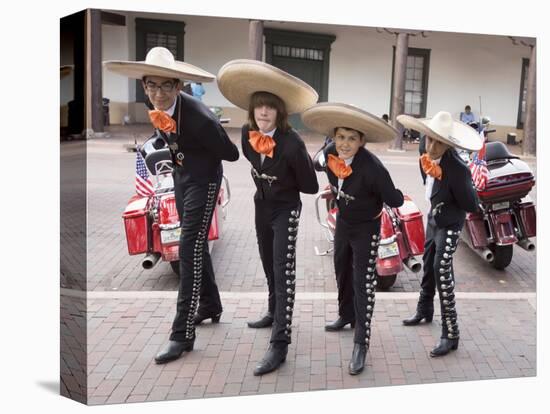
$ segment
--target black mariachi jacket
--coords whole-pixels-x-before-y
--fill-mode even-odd
[[[299,192],[311,194],[317,193],[319,187],[313,163],[307,151],[304,142],[293,128],[284,134],[278,128],[273,137],[276,143],[274,149],[273,158],[266,157],[261,164],[261,155],[253,149],[249,142],[249,124],[242,126],[242,152],[252,165],[251,174],[257,189],[254,199],[271,201],[277,204],[286,205],[295,205],[300,199]]]
[[[200,101],[180,91],[174,113],[172,117],[177,123],[177,136],[171,133],[168,137],[169,144],[175,139],[178,148],[173,147],[171,151],[183,153],[182,166],[177,168],[179,172],[179,177],[185,182],[194,182],[203,183],[215,181],[220,177],[223,171],[221,164],[221,160],[235,161],[240,157],[237,147],[229,138],[226,132],[210,109]],[[146,104],[149,108],[154,109],[148,99]]]
[[[461,227],[464,223],[466,212],[476,212],[478,209],[479,201],[476,190],[473,185],[470,170],[454,149],[450,148],[443,155],[439,164],[442,170],[442,180],[435,179],[430,199],[431,203],[431,207],[430,211],[436,223],[440,227],[446,227],[457,224]]]
[[[340,196],[337,201],[339,210],[339,218],[350,224],[373,221],[380,212],[384,203],[391,207],[400,207],[404,201],[403,193],[395,187],[387,170],[379,159],[364,147],[360,147],[351,164],[352,174],[343,180]],[[326,171],[334,196],[338,197],[338,179],[328,167],[328,161]],[[325,150],[325,159],[328,160],[328,154],[337,155],[335,144],[330,144]]]

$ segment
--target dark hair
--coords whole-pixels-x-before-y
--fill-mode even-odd
[[[471,110],[471,109],[470,105],[466,105],[465,108],[465,110]]]
[[[333,136],[335,136],[338,129],[343,129],[347,131],[354,131],[358,133],[361,140],[365,137],[365,134],[362,132],[352,128],[344,127],[335,127],[333,131]]]
[[[172,78],[172,80],[174,83],[174,85],[178,85],[176,84],[180,83],[180,80],[176,78]],[[145,83],[147,82],[146,80],[148,76],[155,76],[153,75],[146,75],[142,77],[142,81]]]
[[[281,132],[286,132],[291,129],[291,127],[288,122],[288,115],[285,103],[278,96],[268,92],[260,91],[255,93],[251,96],[248,111],[248,122],[251,129],[255,130],[259,130],[254,117],[254,109],[265,105],[269,107],[273,108],[277,111],[276,126]]]

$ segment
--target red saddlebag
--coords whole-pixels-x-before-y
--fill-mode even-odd
[[[425,236],[422,214],[416,205],[410,198],[406,196],[404,203],[402,206],[395,209],[397,215],[401,223],[401,230],[405,238],[413,256],[423,254],[424,250]]]
[[[148,235],[149,227],[147,221],[147,206],[148,198],[144,198],[137,195],[131,198],[122,216],[124,220],[128,250],[130,255],[134,255],[147,252],[148,250]]]

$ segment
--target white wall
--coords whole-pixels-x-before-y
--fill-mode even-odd
[[[411,38],[409,47],[431,48],[427,114],[429,117],[440,110],[446,110],[458,116],[466,104],[470,105],[477,116],[480,110],[479,97],[481,95],[481,108],[484,115],[489,115],[494,124],[516,126],[521,77],[522,57],[529,57],[529,48],[513,45],[510,39],[505,36],[497,36],[445,33],[430,33],[427,38]]]
[[[522,59],[529,56],[529,51],[526,47],[514,46],[506,36],[479,35],[435,32],[428,32],[428,37],[410,36],[409,47],[431,49],[427,107],[427,117],[441,110],[448,110],[457,117],[466,104],[470,104],[475,114],[479,114],[479,98],[481,94],[483,114],[491,116],[493,124],[516,126]],[[392,47],[395,43],[395,36],[387,33],[380,33],[374,28],[332,25],[266,22],[266,27],[281,29],[304,31],[335,35],[336,39],[332,45],[329,80],[329,100],[355,104],[379,116],[389,112],[391,92]],[[185,60],[215,74],[226,61],[248,57],[248,20],[238,19],[190,16],[161,15],[146,13],[129,13],[126,27],[103,26],[104,59],[135,59],[135,39],[134,16],[185,21]],[[123,87],[118,76],[104,72],[105,96],[123,101],[133,101],[135,97],[133,81]],[[220,93],[215,83],[205,84],[206,93],[203,99],[207,105],[232,106]]]
[[[129,27],[124,26],[102,25],[102,58],[104,61],[111,60],[134,60],[134,56],[130,54],[128,37],[129,33]],[[104,69],[102,74],[103,88],[103,96],[113,101],[128,102],[135,99],[135,94],[129,95],[129,83],[128,78],[119,75],[113,72]]]

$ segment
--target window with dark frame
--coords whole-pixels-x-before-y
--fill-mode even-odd
[[[406,70],[404,104],[404,113],[411,116],[422,117],[426,117],[427,97],[430,53],[430,49],[409,48],[408,51]],[[393,75],[395,64],[395,45],[393,51],[392,78],[390,96],[393,96],[393,86],[394,82]],[[390,99],[390,114],[391,111],[392,99]]]
[[[146,54],[154,47],[160,46],[168,49],[174,56],[176,60],[184,61],[184,45],[185,23],[180,21],[157,20],[153,19],[136,18],[135,22],[136,32],[136,60],[145,60]],[[136,102],[145,102],[145,95],[139,79],[136,83]]]
[[[526,113],[527,82],[529,69],[529,58],[522,58],[522,67],[520,87],[519,100],[518,110],[517,125],[517,129],[523,129],[524,123],[525,123]]]
[[[298,47],[287,46],[279,45],[273,45],[273,56],[287,57],[310,60],[323,61],[324,57],[324,53],[323,50],[317,49]]]

